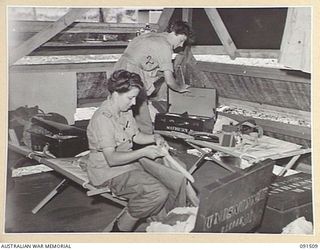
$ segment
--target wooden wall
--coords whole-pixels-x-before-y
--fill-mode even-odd
[[[63,72],[59,73],[49,72],[34,73],[24,72],[17,72],[9,74],[9,110],[13,110],[21,106],[26,106],[31,107],[37,105],[45,112],[56,112],[66,117],[69,124],[73,124],[74,120],[73,114],[74,115],[77,103],[76,90],[76,76],[75,72]]]
[[[89,98],[103,98],[107,96],[106,83],[106,79],[110,74],[113,67],[113,63],[80,63],[77,64],[19,65],[11,67],[9,77],[9,110],[13,110],[21,106],[33,106],[37,105],[46,112],[56,112],[65,116],[70,124],[74,124],[74,114],[78,105],[79,100]]]
[[[311,111],[311,86],[310,75],[302,72],[260,67],[236,65],[207,62],[198,62],[197,65],[200,70],[206,74],[207,81],[200,80],[193,66],[187,66],[187,73],[186,80],[193,85],[201,87],[216,88],[219,95],[222,97],[263,104],[306,111]]]

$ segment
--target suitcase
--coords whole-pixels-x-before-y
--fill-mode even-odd
[[[168,95],[168,108],[167,113],[160,113],[156,114],[155,121],[155,130],[175,131],[185,133],[187,134],[191,131],[203,132],[212,133],[216,118],[217,96],[215,89],[199,88],[189,88],[190,92],[184,93],[179,93],[169,90]]]
[[[51,132],[46,134],[31,132],[31,141],[32,149],[36,151],[42,151],[46,144],[50,153],[57,157],[72,157],[84,151],[88,150],[88,143],[86,134],[86,130],[81,129],[76,127],[52,121],[46,120],[42,118],[38,117],[34,117],[30,120],[33,124],[41,127]]]
[[[271,185],[269,196],[259,232],[264,233],[281,233],[283,228],[291,222],[296,219],[303,216],[309,221],[313,222],[312,203],[312,182],[310,174],[302,173],[295,174],[285,177],[277,177]]]
[[[210,182],[210,174],[203,173],[203,181],[197,182],[194,184],[199,191],[200,202],[194,230],[194,232],[221,233],[240,233],[251,232],[260,225],[267,199],[269,187],[272,180],[272,170],[274,165],[274,161],[268,159],[255,164],[244,170],[240,170],[234,173],[229,173],[222,177]],[[201,179],[201,168],[200,168],[197,173]]]

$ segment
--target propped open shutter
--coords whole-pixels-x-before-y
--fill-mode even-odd
[[[307,7],[300,7],[298,8],[289,8],[286,23],[281,46],[281,51],[279,61],[282,64],[293,69],[299,70],[310,73],[311,71],[311,8]]]

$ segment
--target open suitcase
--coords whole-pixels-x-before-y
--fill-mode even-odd
[[[179,93],[169,90],[168,95],[168,108],[167,113],[157,113],[155,119],[155,130],[175,131],[185,133],[189,133],[190,131],[205,132],[212,133],[213,128],[216,120],[217,94],[215,89],[199,88],[191,87],[193,88],[189,88],[190,92],[183,93]]]
[[[88,149],[88,143],[86,134],[86,130],[81,129],[76,127],[52,121],[46,120],[40,117],[35,116],[30,120],[33,124],[41,127],[50,132],[45,134],[37,133],[30,131],[31,135],[31,141],[32,149],[36,151],[42,151],[45,146],[47,146],[50,153],[57,157],[72,157]]]

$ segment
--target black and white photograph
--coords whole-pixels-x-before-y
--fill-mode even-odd
[[[109,7],[13,5],[7,7],[7,98],[6,155],[3,222],[5,235],[56,233],[61,235],[76,234],[130,235],[179,234],[196,236],[223,234],[311,236],[315,234],[314,179],[312,152],[312,55],[313,47],[312,38],[313,6],[201,6],[197,7],[147,6]]]

